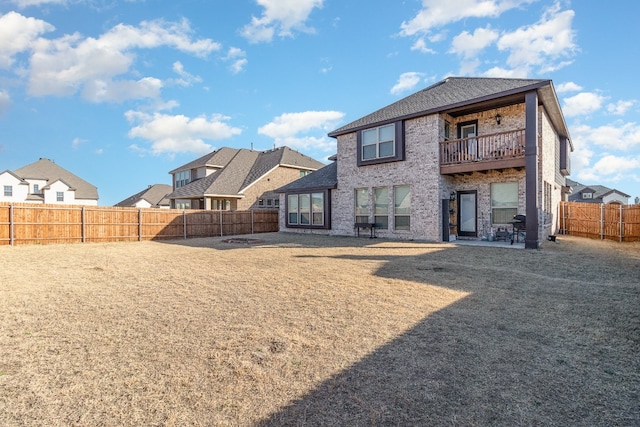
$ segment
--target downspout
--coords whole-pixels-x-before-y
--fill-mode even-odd
[[[538,202],[538,96],[536,91],[532,91],[525,94],[525,116],[526,120],[525,131],[525,168],[526,182],[525,186],[526,192],[526,228],[525,249],[539,249],[540,245],[539,237]]]

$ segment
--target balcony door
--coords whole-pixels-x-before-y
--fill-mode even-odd
[[[465,122],[458,124],[458,138],[462,139],[471,138],[477,136],[477,131],[478,123],[476,119],[472,121]],[[469,158],[475,158],[477,155],[477,139],[467,139],[464,149],[466,153]]]
[[[458,235],[468,237],[477,237],[477,191],[460,191],[457,193],[458,213]]]

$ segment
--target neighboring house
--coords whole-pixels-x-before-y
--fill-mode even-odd
[[[46,204],[68,204],[97,206],[98,202],[98,192],[96,187],[56,164],[49,159],[41,158],[37,161],[14,171],[5,171],[0,174],[0,186],[3,190],[0,194],[0,202],[20,202]]]
[[[171,185],[163,184],[154,184],[143,190],[114,205],[114,206],[119,207],[155,208],[162,208],[166,209],[170,208],[170,201],[166,196],[171,193],[173,189]]]
[[[333,235],[353,235],[355,223],[375,223],[377,236],[392,238],[448,241],[453,238],[485,239],[500,228],[511,229],[516,214],[526,216],[526,248],[538,248],[541,241],[558,230],[558,206],[568,193],[565,178],[570,172],[569,155],[574,148],[551,80],[494,78],[461,78],[451,77],[333,131],[328,135],[337,139],[336,188],[324,194],[331,206],[317,212],[313,204],[294,196],[305,192],[300,186],[284,187],[281,200],[284,204],[279,230],[297,232],[321,232]],[[316,219],[301,223],[302,213]],[[308,193],[313,197],[315,183],[310,183]]]
[[[260,151],[224,147],[169,172],[173,177],[173,191],[166,197],[170,199],[172,208],[218,210],[247,210],[257,208],[278,208],[279,196],[274,190],[324,166],[322,163],[287,147],[280,147],[272,150]]]
[[[567,178],[567,185],[571,188],[571,192],[568,198],[568,201],[576,202],[597,203],[602,203],[607,204],[611,203],[624,204],[628,204],[628,200],[631,196],[618,190],[599,185],[589,185],[587,186]]]

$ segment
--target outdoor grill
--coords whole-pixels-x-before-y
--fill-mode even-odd
[[[521,232],[526,232],[526,215],[514,215],[514,219],[511,223],[513,227],[513,231],[511,237],[511,244],[514,244],[514,238],[516,242],[519,242],[519,237]]]

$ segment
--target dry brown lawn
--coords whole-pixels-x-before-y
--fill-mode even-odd
[[[640,245],[562,237],[538,251],[272,233],[254,236],[263,240],[260,244],[226,243],[219,238],[180,241],[0,247],[0,426],[118,426],[443,425],[540,425],[623,426],[640,425]]]

